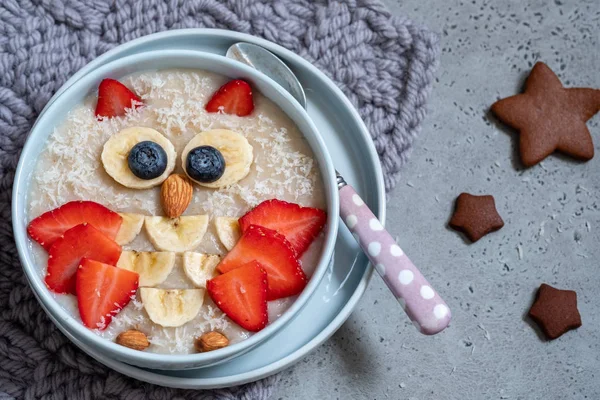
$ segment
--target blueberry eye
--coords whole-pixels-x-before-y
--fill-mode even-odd
[[[223,174],[225,170],[225,161],[223,156],[219,150],[211,146],[200,146],[195,148],[194,148],[188,153],[186,163],[186,173],[194,180],[204,183],[216,182]]]
[[[148,180],[156,178],[163,174],[167,167],[167,155],[164,149],[156,143],[151,141],[143,141],[136,144],[130,151],[128,157],[128,166],[134,175],[141,179]]]

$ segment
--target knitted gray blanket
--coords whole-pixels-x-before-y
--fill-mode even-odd
[[[426,102],[437,60],[437,43],[434,35],[404,19],[392,17],[378,0],[352,0],[345,2],[321,0],[229,0],[225,1],[205,0],[0,0],[0,213],[0,399],[219,399],[267,399],[276,377],[235,388],[210,391],[190,391],[162,388],[130,379],[99,364],[72,345],[47,318],[28,286],[21,270],[12,235],[10,205],[11,189],[19,153],[29,130],[44,105],[68,78],[92,59],[123,42],[158,31],[196,27],[210,27],[234,30],[259,36],[280,44],[311,61],[335,81],[359,111],[371,133],[383,166],[386,190],[391,189],[408,155],[425,113]]]

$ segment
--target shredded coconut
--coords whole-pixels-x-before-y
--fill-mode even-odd
[[[130,77],[123,81],[138,94],[143,101],[140,107],[129,109],[124,117],[97,119],[94,114],[95,98],[91,97],[70,111],[64,122],[53,131],[48,140],[47,146],[41,153],[32,179],[29,214],[32,218],[72,200],[93,200],[119,212],[131,212],[149,215],[162,215],[159,187],[143,190],[129,189],[116,183],[104,170],[101,159],[104,142],[124,128],[135,126],[151,127],[162,133],[175,147],[177,155],[175,172],[182,173],[181,153],[186,144],[198,133],[211,129],[230,129],[245,136],[253,148],[254,160],[248,176],[239,182],[216,190],[195,185],[193,199],[185,214],[207,214],[211,217],[218,216],[239,217],[262,201],[277,198],[307,206],[325,208],[325,197],[321,178],[310,147],[296,127],[278,107],[259,93],[254,93],[255,111],[248,117],[205,112],[204,106],[209,97],[224,83],[225,78],[211,73],[173,70],[147,73]],[[94,333],[111,340],[126,329],[139,329],[147,335],[151,343],[149,350],[164,353],[187,353],[193,351],[193,338],[211,330],[222,331],[234,344],[252,335],[232,322],[205,295],[205,302],[196,318],[180,327],[164,328],[151,322],[141,301],[133,295],[130,303],[112,318],[112,322],[107,326],[104,317]],[[180,256],[166,281],[159,286],[166,288],[189,288],[194,287],[182,271]],[[212,254],[223,254],[223,249],[210,222],[211,226],[197,251]],[[125,248],[141,251],[154,250],[145,234],[141,234]],[[320,248],[310,249],[303,257],[303,265],[316,263]],[[270,323],[293,303],[281,302],[278,313],[271,315]],[[41,249],[36,257],[44,274],[46,265],[44,253]],[[314,265],[305,265],[309,275]],[[72,307],[74,317],[78,318],[76,307]]]

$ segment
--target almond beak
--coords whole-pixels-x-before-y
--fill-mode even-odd
[[[189,205],[192,199],[193,193],[193,184],[187,176],[180,174],[172,174],[164,181],[161,187],[161,203],[166,216],[170,218],[176,218],[182,215]]]

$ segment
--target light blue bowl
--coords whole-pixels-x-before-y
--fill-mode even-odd
[[[163,50],[129,56],[109,63],[84,76],[57,96],[38,118],[31,131],[20,157],[14,181],[12,203],[13,230],[20,259],[30,286],[44,309],[63,332],[67,332],[85,345],[113,359],[141,367],[168,370],[197,368],[216,364],[241,355],[271,336],[296,316],[301,310],[323,277],[332,256],[338,228],[338,218],[339,202],[333,163],[322,138],[308,115],[295,99],[268,77],[245,65],[218,55],[188,50]],[[33,246],[37,245],[28,238],[26,228],[31,216],[27,215],[29,185],[37,160],[54,128],[64,120],[70,110],[82,103],[88,95],[95,93],[101,80],[108,77],[118,79],[133,73],[171,68],[182,68],[208,70],[231,78],[241,78],[250,81],[261,93],[274,102],[291,118],[303,134],[313,151],[323,178],[328,211],[328,217],[324,243],[317,267],[307,286],[290,308],[278,319],[260,332],[241,342],[212,352],[184,355],[168,355],[137,351],[116,344],[96,335],[67,313],[55,300],[39,275],[40,266],[35,265],[32,253]]]

